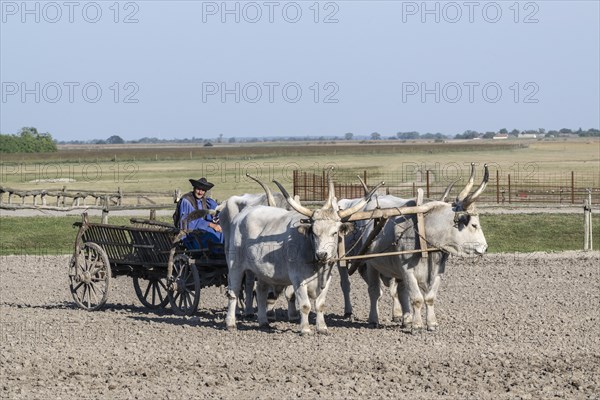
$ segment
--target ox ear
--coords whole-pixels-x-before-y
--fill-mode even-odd
[[[471,216],[470,216],[468,212],[460,211],[456,211],[455,214],[454,219],[454,223],[457,225],[467,226],[469,224]]]
[[[311,224],[303,223],[299,225],[297,229],[300,234],[306,236],[310,233],[311,229]]]
[[[348,222],[344,223],[342,223],[339,233],[344,236],[349,234],[354,231],[355,225],[354,227],[354,223]]]

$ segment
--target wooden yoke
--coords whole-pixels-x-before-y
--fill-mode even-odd
[[[427,243],[425,239],[425,228],[423,212],[417,212],[417,232],[419,236],[419,240],[422,258],[428,258]],[[417,190],[417,196],[416,203],[417,207],[422,205],[424,196],[422,187]]]

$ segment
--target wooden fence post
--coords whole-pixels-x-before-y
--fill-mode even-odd
[[[429,198],[430,198],[430,170],[426,170],[426,197]]]
[[[575,202],[575,192],[574,175],[574,171],[571,171],[571,203],[574,204]]]
[[[592,218],[591,195],[591,189],[587,189],[588,193],[588,199],[584,199],[584,251],[590,251],[593,249],[592,224]]]
[[[511,201],[511,176],[512,175],[508,174],[508,202],[510,205]]]
[[[297,177],[298,175],[298,170],[293,170],[293,196],[296,196],[298,193],[297,189],[298,181]]]
[[[104,207],[102,211],[101,223],[104,224],[108,224],[109,205],[110,201],[109,195],[105,195],[103,199],[104,199]]]
[[[499,180],[500,180],[499,175],[499,171],[497,168],[496,173],[496,196],[497,204],[501,203],[500,202],[500,197]]]

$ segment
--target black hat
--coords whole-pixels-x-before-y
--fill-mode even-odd
[[[206,180],[207,179],[203,177],[197,180],[193,179],[189,179],[190,182],[194,188],[198,188],[202,189],[206,191],[210,190],[214,185]]]

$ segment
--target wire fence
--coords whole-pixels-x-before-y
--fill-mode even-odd
[[[596,205],[600,204],[600,171],[553,173],[538,172],[532,173],[503,173],[496,170],[491,172],[487,187],[479,198],[479,202],[500,204],[531,203],[560,204],[569,205],[582,204],[591,193],[591,204]],[[418,171],[410,177],[404,171],[370,174],[365,170],[358,174],[371,188],[381,181],[385,182],[385,193],[404,198],[415,197],[418,188],[422,188],[427,198],[439,199],[450,183],[456,181],[448,199],[454,199],[466,184],[468,176],[442,174],[438,171],[432,170]],[[328,189],[327,188],[325,172],[318,174],[296,170],[293,175],[293,192],[304,201],[322,201],[326,199]],[[356,171],[337,170],[334,179],[335,190],[337,198],[356,198],[364,195],[364,190],[357,177]],[[481,182],[482,172],[478,171],[475,180],[475,188]]]

